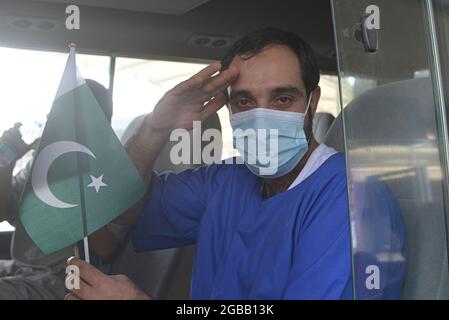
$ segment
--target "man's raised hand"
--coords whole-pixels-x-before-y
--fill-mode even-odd
[[[215,75],[221,68],[220,63],[214,63],[209,65],[189,79],[180,83],[166,93],[163,97],[157,104],[154,109],[149,123],[153,130],[170,130],[180,128],[191,129],[194,121],[200,121],[204,120],[217,111],[226,103],[226,97],[224,92],[229,85],[237,79],[238,75],[238,70],[234,68],[230,68]]]

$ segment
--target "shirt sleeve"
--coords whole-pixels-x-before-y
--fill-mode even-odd
[[[153,173],[149,196],[147,201],[140,215],[134,230],[133,239],[134,249],[138,252],[178,247],[193,244],[197,241],[198,229],[206,207],[208,188],[209,188],[207,176],[210,169],[209,167],[201,167],[194,170],[189,169],[178,174],[168,172],[161,174]]]
[[[322,191],[318,199],[311,200],[306,214],[302,216],[302,220],[297,229],[296,242],[287,286],[283,299],[352,299],[352,283],[350,237],[348,202],[346,188],[346,177],[342,175],[333,181]]]

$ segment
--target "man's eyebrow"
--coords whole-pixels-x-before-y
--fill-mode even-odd
[[[299,95],[303,95],[303,93],[301,90],[294,86],[286,86],[284,87],[278,87],[274,88],[271,90],[273,94],[287,93]]]
[[[236,91],[231,91],[230,98],[231,99],[233,99],[240,96],[251,96],[252,98],[252,95],[250,91],[246,90],[238,90]]]
[[[299,95],[303,95],[304,94],[301,90],[296,87],[292,85],[278,87],[271,89],[271,94],[276,94],[287,93]],[[252,93],[248,90],[243,89],[241,90],[233,90],[229,96],[230,99],[234,99],[241,96],[247,96],[252,97]]]

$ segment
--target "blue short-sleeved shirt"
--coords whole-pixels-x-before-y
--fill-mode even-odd
[[[191,299],[352,299],[351,242],[344,154],[338,153],[329,158],[314,172],[295,187],[266,199],[261,196],[262,181],[243,165],[216,164],[185,171],[179,174],[167,173],[153,176],[150,195],[135,226],[133,242],[135,250],[139,252],[196,244],[196,254],[192,276]]]
[[[333,155],[317,170],[297,186],[267,199],[261,197],[261,181],[242,165],[216,164],[176,174],[168,173],[153,176],[150,196],[141,214],[135,229],[134,244],[136,251],[145,251],[182,246],[196,243],[196,255],[192,278],[191,299],[335,299],[352,297],[349,217],[343,154]]]

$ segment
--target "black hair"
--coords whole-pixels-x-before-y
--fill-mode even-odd
[[[278,28],[269,27],[257,30],[246,35],[236,41],[224,56],[221,61],[221,71],[227,69],[235,57],[239,56],[244,59],[248,59],[257,54],[270,45],[278,44],[286,46],[292,50],[296,55],[300,63],[301,69],[301,77],[305,86],[307,97],[309,97],[310,93],[317,87],[320,79],[320,74],[316,56],[312,48],[309,44],[294,33],[285,31]]]

